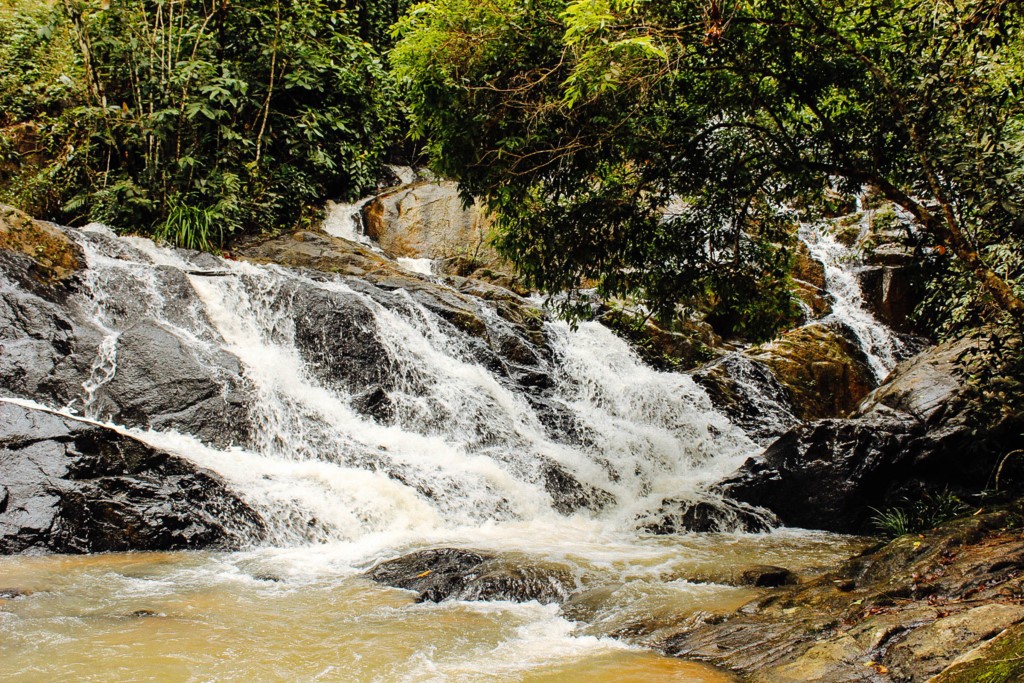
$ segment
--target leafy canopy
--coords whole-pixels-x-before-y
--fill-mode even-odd
[[[558,291],[594,280],[605,295],[634,295],[670,315],[675,303],[710,297],[751,336],[764,336],[783,316],[791,207],[817,202],[829,187],[852,193],[869,184],[895,203],[953,258],[949,267],[967,275],[973,317],[997,310],[1023,320],[1021,253],[1024,160],[1021,5],[1003,0],[961,3],[908,0],[668,0],[438,0],[417,6],[400,24],[392,62],[410,101],[415,134],[424,138],[436,169],[459,179],[467,193],[485,197],[499,218],[500,244],[535,284]]]

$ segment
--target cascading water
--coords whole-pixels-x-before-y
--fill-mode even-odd
[[[460,306],[474,307],[470,322],[458,326],[410,289],[383,289],[358,280],[232,261],[164,248],[98,228],[72,233],[89,261],[83,286],[70,303],[89,323],[95,356],[77,399],[60,409],[104,422],[121,413],[110,391],[147,362],[146,353],[174,353],[204,377],[202,409],[146,426],[145,419],[115,428],[214,471],[266,519],[270,534],[246,552],[98,556],[94,558],[0,558],[0,576],[37,594],[8,608],[0,599],[0,629],[8,647],[0,663],[0,677],[101,679],[115,669],[128,677],[183,680],[536,681],[615,680],[638,674],[645,680],[727,681],[729,677],[691,663],[661,659],[607,635],[627,632],[657,615],[736,607],[754,593],[706,580],[751,562],[813,567],[850,551],[849,543],[828,535],[781,531],[766,535],[702,534],[657,537],[639,533],[670,499],[712,500],[703,487],[731,471],[758,446],[718,411],[690,377],[644,367],[624,342],[599,324],[542,323],[528,331],[506,319],[497,305],[430,285]],[[472,548],[566,567],[581,587],[605,586],[607,600],[575,606],[591,617],[586,628],[568,620],[555,605],[505,603],[412,605],[407,595],[358,578],[375,561],[438,544]],[[226,422],[208,414],[242,404],[246,409]],[[131,345],[148,336],[161,341],[156,350]]]
[[[798,235],[807,246],[812,256],[824,266],[827,292],[832,296],[832,311],[827,318],[835,320],[847,326],[854,332],[878,381],[882,381],[897,364],[902,346],[900,341],[887,326],[876,319],[864,305],[862,291],[855,269],[860,260],[856,253],[837,239],[826,222],[802,223]],[[866,212],[859,225],[862,237],[869,225],[870,214]]]
[[[368,534],[538,518],[558,516],[544,477],[554,467],[606,501],[597,515],[625,529],[665,497],[692,494],[738,465],[756,446],[711,405],[705,394],[688,376],[656,372],[643,366],[623,341],[595,322],[573,330],[563,323],[547,323],[544,330],[553,353],[549,366],[553,386],[545,393],[545,406],[573,426],[572,435],[552,432],[526,392],[472,358],[473,340],[400,290],[388,298],[388,306],[338,280],[318,280],[281,268],[226,261],[213,273],[199,269],[188,257],[141,239],[116,240],[105,234],[86,234],[83,241],[94,277],[88,282],[96,319],[116,342],[122,296],[108,288],[108,281],[133,288],[131,323],[145,315],[201,351],[203,345],[218,344],[237,358],[256,397],[251,406],[252,437],[235,450],[217,450],[181,433],[149,433],[146,440],[181,453],[223,474],[271,520],[277,520],[275,542],[354,540]],[[352,408],[361,387],[313,367],[320,361],[296,340],[296,322],[314,299],[352,312],[351,343],[372,345],[378,356],[366,370],[385,388],[393,417],[384,424]],[[184,272],[202,309],[169,314],[161,288],[161,270]],[[483,307],[481,319],[508,335],[517,333],[496,314]],[[106,347],[100,368],[115,363]],[[103,418],[91,404],[84,406],[88,417]]]

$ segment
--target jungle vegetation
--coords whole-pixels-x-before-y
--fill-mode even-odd
[[[836,200],[869,190],[895,206],[899,220],[912,227],[931,292],[920,313],[942,334],[989,322],[1024,325],[1024,77],[1024,6],[1008,0],[435,0],[414,5],[406,1],[188,0],[5,0],[0,21],[0,198],[38,216],[78,225],[91,219],[195,248],[218,249],[234,235],[286,229],[310,221],[323,198],[353,198],[373,188],[390,153],[423,154],[435,170],[459,181],[467,197],[481,197],[497,218],[497,244],[533,287],[566,292],[593,285],[601,296],[633,299],[666,321],[697,306],[727,332],[755,340],[768,337],[793,319],[795,305],[789,288],[797,222],[830,213]]]

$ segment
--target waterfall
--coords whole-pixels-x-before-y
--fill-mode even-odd
[[[365,227],[362,213],[363,209],[374,197],[369,196],[352,203],[340,203],[332,201],[326,201],[326,214],[322,226],[323,231],[333,236],[364,244],[370,245],[372,241],[365,235]]]
[[[284,546],[314,542],[357,542],[373,537],[394,548],[406,539],[484,525],[584,519],[629,533],[667,498],[708,497],[703,488],[736,468],[757,446],[712,405],[704,391],[687,375],[654,371],[642,363],[626,343],[600,324],[542,323],[540,345],[502,317],[492,303],[475,299],[476,313],[485,324],[490,345],[448,321],[405,290],[384,291],[362,281],[229,260],[161,247],[143,238],[117,238],[101,228],[74,233],[86,255],[90,273],[78,304],[105,336],[78,409],[94,420],[108,420],[95,388],[118,373],[118,336],[144,319],[181,341],[229,389],[231,380],[212,357],[225,351],[236,359],[248,394],[249,433],[232,445],[213,445],[182,429],[128,429],[131,434],[217,472],[269,521],[272,544]],[[495,366],[494,339],[521,350],[538,379],[518,381]]]
[[[883,381],[899,360],[902,344],[889,327],[881,322],[866,308],[856,270],[860,262],[858,254],[837,239],[827,222],[802,223],[797,234],[807,247],[813,258],[824,265],[826,289],[832,298],[832,311],[826,318],[843,324],[853,331],[878,381]],[[869,213],[860,223],[861,237],[868,228]]]

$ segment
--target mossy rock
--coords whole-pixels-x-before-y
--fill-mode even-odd
[[[955,663],[937,675],[930,683],[1013,683],[1024,680],[1024,623],[1008,629],[994,639],[986,646],[970,654],[959,663]]]
[[[46,284],[54,284],[68,279],[83,267],[84,259],[80,249],[65,233],[50,224],[35,220],[23,212],[6,205],[0,205],[0,249],[28,256],[34,264],[34,275]]]

